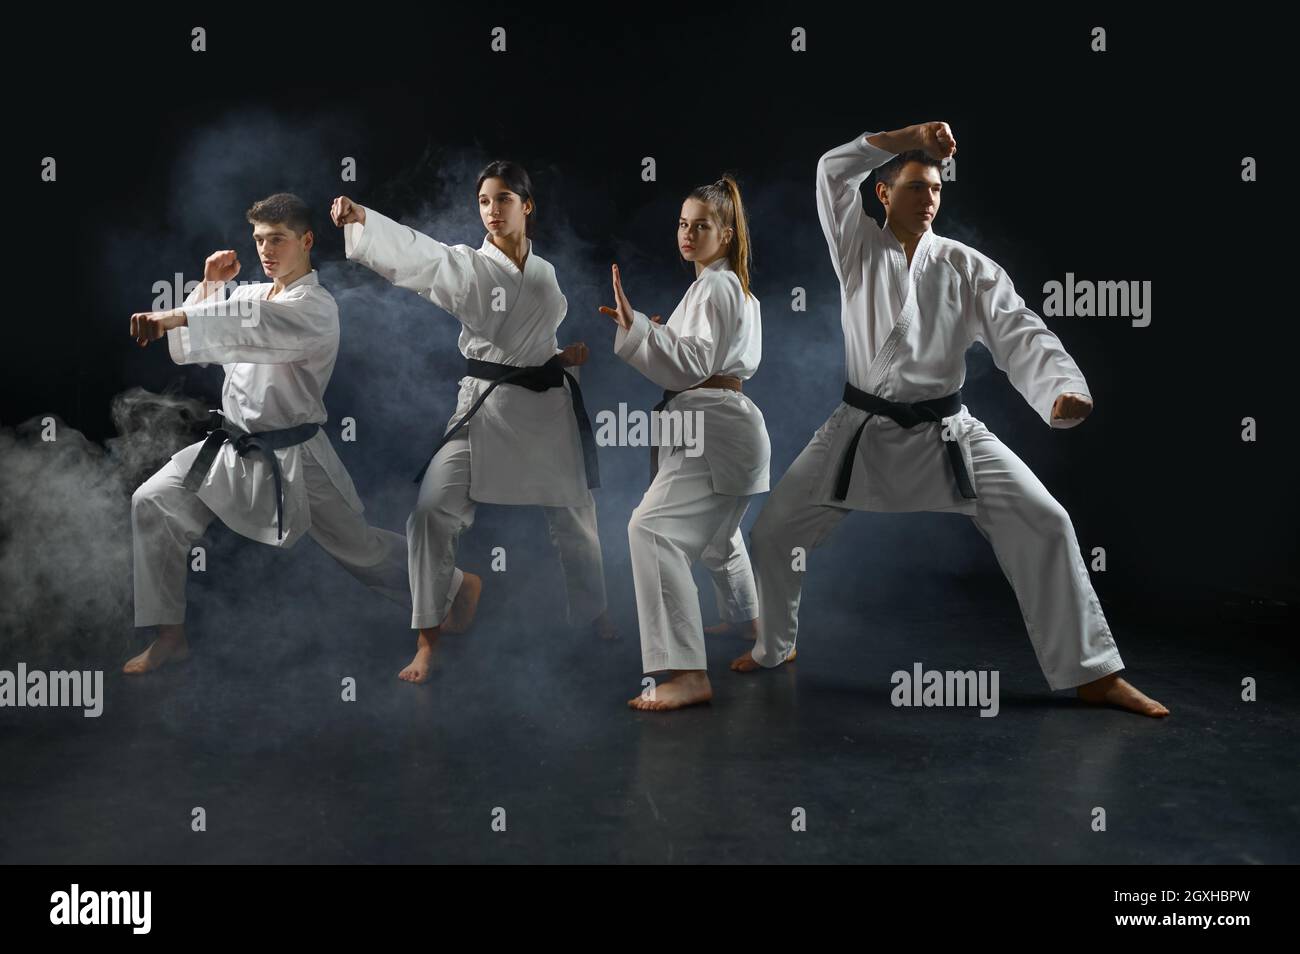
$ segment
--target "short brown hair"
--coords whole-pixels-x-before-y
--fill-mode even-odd
[[[256,202],[247,210],[246,217],[249,223],[283,224],[299,235],[313,230],[311,212],[306,203],[297,195],[290,193],[277,193]]]
[[[922,150],[910,150],[896,155],[883,165],[877,168],[876,172],[877,180],[892,187],[904,167],[911,162],[916,162],[926,166],[931,166],[939,170],[942,175],[942,161],[931,156]]]

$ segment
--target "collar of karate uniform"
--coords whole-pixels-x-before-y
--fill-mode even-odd
[[[299,285],[319,285],[319,279],[317,271],[313,268],[302,276],[284,287],[280,293],[281,297],[291,289]],[[273,282],[263,283],[264,287],[263,295],[264,299],[270,301],[271,290],[275,287]]]
[[[301,284],[312,285],[319,284],[319,279],[317,271],[313,268],[302,276],[284,287],[281,294]],[[271,287],[275,283],[266,283]]]
[[[505,267],[518,273],[521,271],[512,259],[492,243],[489,236],[486,236],[479,250],[492,257]],[[527,251],[524,261],[525,269],[532,256],[532,240],[527,239]]]
[[[920,269],[924,267],[935,235],[932,229],[928,229],[923,233],[913,254],[911,263],[908,262],[905,248],[888,224],[888,220],[881,228],[886,247],[895,253],[895,261],[900,273],[897,277],[901,281],[907,274],[918,275]],[[904,301],[907,296],[904,286],[900,284],[899,292]]]
[[[890,227],[887,220],[880,228],[884,238],[892,246],[900,249],[904,248],[901,242]],[[926,230],[922,235],[918,248],[922,245],[928,244],[935,236],[933,228]]]
[[[705,271],[710,270],[718,271],[730,268],[729,259],[725,254],[704,268]]]

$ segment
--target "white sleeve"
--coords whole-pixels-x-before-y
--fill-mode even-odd
[[[280,364],[300,361],[338,346],[338,309],[331,295],[305,287],[290,291],[275,300],[264,300],[241,295],[242,288],[223,301],[183,306],[180,310],[186,314],[188,325],[167,331],[169,351],[176,364],[229,363]]]
[[[616,333],[614,347],[617,355],[652,381],[665,389],[680,391],[697,385],[714,374],[724,352],[724,343],[729,335],[727,305],[711,291],[706,298],[692,306],[682,323],[680,332],[662,324],[652,323],[644,313],[635,310],[633,326],[626,330],[620,327]]]
[[[227,287],[225,283],[217,282],[210,283],[200,280],[188,294],[182,305],[192,305],[204,302],[212,302],[225,300]]]
[[[1092,398],[1084,376],[1059,339],[1035,312],[1027,307],[1003,269],[987,258],[976,260],[971,286],[971,302],[976,324],[974,337],[988,347],[998,368],[1004,371],[1015,388],[1047,424],[1061,429],[1079,424],[1079,419],[1053,422],[1050,417],[1053,404],[1062,393],[1075,392]]]
[[[894,154],[869,144],[867,138],[877,133],[867,132],[850,142],[830,150],[819,159],[817,170],[817,205],[819,218],[828,244],[836,273],[843,285],[856,271],[866,243],[867,251],[874,249],[880,228],[864,212],[859,187],[872,171],[890,160]]]
[[[476,296],[472,296],[476,278],[473,263],[474,250],[465,245],[449,246],[399,223],[367,207],[365,224],[349,223],[344,228],[346,258],[367,266],[395,285],[415,292],[456,317],[473,330],[478,331],[479,319]]]

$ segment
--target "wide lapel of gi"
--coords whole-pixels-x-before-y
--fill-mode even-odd
[[[918,313],[917,285],[928,263],[934,235],[929,229],[920,238],[909,268],[905,251],[891,233],[887,238],[891,256],[895,256],[893,271],[895,280],[900,282],[900,295],[904,303],[889,336],[873,359],[867,375],[867,391],[878,395],[898,346],[906,336]]]
[[[315,269],[311,269],[302,276],[284,287],[281,295],[300,285],[319,285],[319,279],[318,274]],[[274,283],[265,283],[264,287],[258,289],[260,298],[264,300],[271,300],[270,293],[274,286]]]
[[[906,304],[908,297],[908,278],[909,272],[905,249],[890,228],[887,219],[885,224],[882,228],[882,243],[886,250],[889,257],[890,269],[890,275],[899,300]]]
[[[530,275],[535,274],[537,269],[533,261],[534,257],[531,239],[528,243],[528,252],[524,262],[524,267],[522,272],[511,258],[493,244],[486,236],[480,251],[496,262],[507,274],[516,278],[513,294],[509,296],[506,313],[507,318],[514,310],[516,305],[524,296],[524,289]]]

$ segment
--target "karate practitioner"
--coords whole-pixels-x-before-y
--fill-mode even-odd
[[[481,579],[454,566],[458,539],[473,523],[477,503],[542,505],[566,580],[568,621],[572,625],[589,623],[597,635],[608,640],[616,635],[606,612],[604,576],[592,488],[599,485],[594,440],[575,377],[566,369],[585,362],[588,352],[581,342],[560,351],[555,334],[568,309],[551,264],[533,252],[531,238],[536,206],[528,173],[516,163],[501,161],[490,163],[477,178],[476,199],[487,234],[480,248],[446,245],[341,196],[334,201],[330,216],[344,231],[346,256],[369,267],[394,284],[420,294],[461,322],[459,349],[467,361],[456,410],[421,477],[416,506],[407,523],[410,584],[413,601],[412,627],[419,630],[416,656],[398,677],[417,684],[429,679],[435,646],[449,613],[457,619],[454,603],[467,591],[466,614],[471,619],[481,591]]]
[[[246,213],[267,282],[241,285],[227,296],[226,286],[242,269],[235,250],[216,251],[205,260],[204,277],[179,309],[131,315],[131,333],[141,347],[166,335],[171,358],[178,364],[223,364],[222,413],[207,439],[184,448],[135,491],[132,500],[135,626],[158,626],[158,639],[124,665],[124,673],[139,674],[189,655],[184,633],[185,587],[190,548],[215,516],[237,533],[257,541],[289,549],[306,532],[352,575],[383,596],[410,606],[403,536],[368,526],[352,481],[321,426],[329,419],[322,399],[337,357],[339,330],[337,306],[309,261],[314,238],[308,207],[295,195],[280,193],[258,202]]]
[[[1074,688],[1085,702],[1114,704],[1149,716],[1166,716],[1169,711],[1118,676],[1124,665],[1092,587],[1069,516],[1023,462],[961,404],[966,349],[981,340],[1014,386],[1049,426],[1063,428],[1079,424],[1093,407],[1086,380],[1059,340],[1019,297],[1004,270],[982,253],[931,231],[940,203],[940,162],[957,150],[948,124],[932,122],[883,133],[867,133],[824,154],[817,167],[817,209],[841,286],[847,381],[843,400],[780,480],[754,526],[751,539],[760,599],[759,636],[754,648],[731,664],[737,672],[776,666],[794,657],[802,579],[793,551],[820,546],[840,520],[852,510],[954,512],[968,515],[990,544],[1017,597],[1040,666],[1052,690]],[[878,170],[875,193],[887,212],[883,229],[865,214],[858,189],[872,170]]]
[[[708,678],[703,625],[691,567],[696,559],[706,559],[725,626],[755,619],[758,598],[740,527],[750,496],[768,490],[770,447],[762,413],[741,387],[757,371],[761,356],[760,305],[749,286],[750,241],[738,184],[730,176],[693,190],[683,203],[676,233],[681,256],[695,265],[696,279],[665,325],[632,308],[622,286],[618,265],[611,267],[616,308],[600,307],[617,322],[614,353],[666,391],[655,412],[699,416],[701,455],[689,456],[682,445],[656,448],[656,473],[629,523],[628,533],[645,674],[670,670],[671,679],[628,701],[632,708],[665,711],[708,701],[712,694]]]

